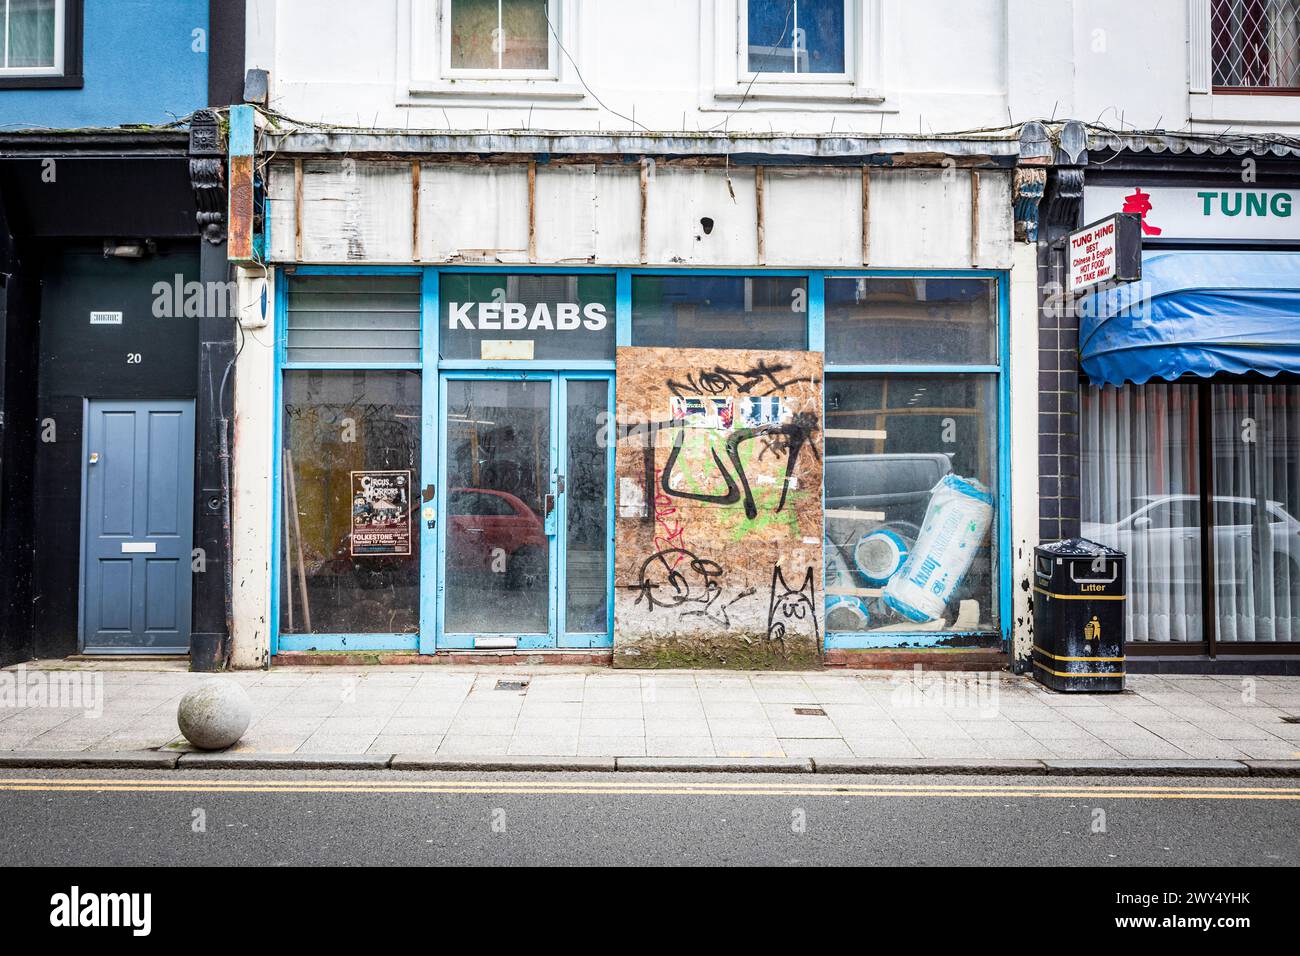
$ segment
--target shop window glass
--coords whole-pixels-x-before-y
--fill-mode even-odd
[[[505,360],[562,359],[613,360],[615,345],[615,280],[612,275],[500,274],[443,274],[441,281],[440,351],[444,359]]]
[[[991,280],[970,278],[862,277],[858,278],[827,278],[825,285],[825,337],[827,361],[832,364],[913,364],[930,365],[969,364],[993,365],[997,363],[997,285]]]
[[[421,377],[419,372],[382,370],[324,371],[288,371],[284,372],[281,474],[280,632],[284,634],[415,634],[419,629]]]
[[[448,0],[450,11],[450,36],[451,62],[452,69],[493,70],[546,70],[550,65],[550,28],[548,24],[548,3],[544,0]]]
[[[1300,386],[1278,383],[1188,385],[1156,383],[1147,385],[1087,386],[1081,393],[1081,503],[1083,535],[1125,551],[1128,595],[1126,604],[1128,639],[1134,642],[1201,642],[1210,636],[1203,617],[1203,591],[1213,579],[1215,616],[1211,630],[1218,643],[1300,641],[1300,398]],[[1211,533],[1206,531],[1202,518],[1206,492],[1200,480],[1203,455],[1209,455],[1214,497],[1210,503]],[[1207,450],[1199,439],[1206,415],[1214,439]],[[1207,532],[1213,564],[1203,567],[1201,549]]]
[[[807,348],[807,280],[801,277],[673,275],[669,276],[635,276],[632,281],[632,343],[637,346],[692,348],[762,349],[802,350]]]
[[[996,426],[996,376],[972,374],[938,376],[837,374],[827,376],[825,419],[826,626],[829,631],[856,632],[872,631],[992,633],[998,631],[996,533],[997,451]]]
[[[292,363],[420,363],[421,279],[417,276],[305,276],[292,278],[288,287],[286,359]]]
[[[1214,480],[1214,569],[1218,640],[1224,642],[1294,642],[1300,639],[1300,387],[1288,384],[1215,384],[1210,387],[1214,438],[1212,460]]]
[[[1200,486],[1199,400],[1196,386],[1158,384],[1117,388],[1092,386],[1083,390],[1080,421],[1081,535],[1126,553],[1127,639],[1136,642],[1193,642],[1203,640]]]

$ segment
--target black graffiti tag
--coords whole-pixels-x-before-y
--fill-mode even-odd
[[[723,569],[714,561],[700,558],[684,548],[669,548],[657,552],[646,559],[639,570],[637,583],[626,587],[639,593],[635,605],[646,600],[649,609],[678,607],[688,602],[709,604],[720,593],[721,588],[716,579],[723,575]]]
[[[748,394],[765,385],[767,390],[754,393],[763,396],[770,395],[797,382],[798,378],[783,381],[778,378],[779,373],[790,371],[790,365],[772,364],[760,360],[754,367],[745,370],[731,369],[716,366],[711,370],[690,373],[684,382],[669,380],[666,385],[675,396],[681,397],[685,394],[715,395],[730,391]]]
[[[757,593],[754,588],[748,588],[726,603],[719,603],[723,591],[717,579],[726,572],[716,562],[700,558],[684,548],[669,548],[657,552],[645,560],[640,569],[637,583],[627,588],[639,593],[635,605],[645,599],[649,610],[659,607],[670,608],[688,605],[701,605],[690,610],[682,610],[682,617],[702,616],[720,623],[725,627],[730,627],[728,610],[738,602]]]
[[[814,602],[815,592],[813,568],[809,566],[798,589],[789,586],[779,565],[775,565],[773,572],[770,594],[767,634],[768,641],[777,641],[784,647],[788,623],[792,626],[799,621],[807,620],[811,624],[814,638],[820,641]]]
[[[726,441],[727,456],[735,473],[728,469],[715,449],[711,449],[712,458],[726,486],[726,491],[719,494],[703,494],[672,488],[671,483],[674,467],[682,449],[685,433],[684,426],[678,426],[673,445],[661,477],[661,486],[666,495],[719,505],[733,504],[743,499],[745,514],[750,521],[758,516],[749,481],[740,457],[740,445],[757,437],[776,438],[785,446],[786,464],[780,498],[774,512],[780,513],[783,509],[798,458],[803,448],[807,446],[815,457],[819,456],[810,438],[817,428],[817,419],[813,414],[804,412],[794,416],[789,422],[733,431]]]

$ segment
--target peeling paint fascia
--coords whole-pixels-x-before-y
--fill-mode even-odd
[[[691,157],[727,157],[748,156],[893,165],[894,157],[929,153],[937,157],[982,157],[992,165],[1014,165],[1019,155],[1019,140],[1005,137],[967,138],[927,138],[826,135],[779,135],[757,134],[734,135],[666,133],[597,134],[584,132],[559,133],[445,132],[299,130],[278,137],[274,148],[280,155],[467,154],[583,155],[613,157],[656,155]]]

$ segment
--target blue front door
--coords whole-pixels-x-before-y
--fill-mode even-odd
[[[91,401],[87,404],[83,469],[83,523],[81,645],[85,653],[187,653],[190,639],[193,512],[194,412],[193,401]]]
[[[608,375],[572,373],[444,373],[440,385],[443,416],[437,526],[439,531],[438,648],[527,649],[609,646],[611,633],[609,589],[613,534],[608,490],[612,472],[611,389]]]

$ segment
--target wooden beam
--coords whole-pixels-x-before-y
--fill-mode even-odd
[[[537,163],[535,159],[530,159],[528,165],[528,258],[530,263],[535,263],[537,259],[536,224],[536,191]]]
[[[648,160],[643,157],[640,166],[640,247],[639,256],[641,265],[647,264],[648,260],[647,250],[648,246],[647,224],[648,218],[648,181],[649,171]]]
[[[412,260],[418,263],[421,259],[420,236],[420,198],[421,162],[417,160],[411,163],[412,183]]]
[[[295,261],[299,262],[303,261],[303,196],[304,192],[303,179],[303,162],[302,158],[296,158],[294,163],[295,203],[294,211],[295,247]]]
[[[864,266],[870,264],[870,194],[871,172],[870,167],[864,165],[861,170],[862,180],[862,234],[861,238],[862,248],[862,262]]]

